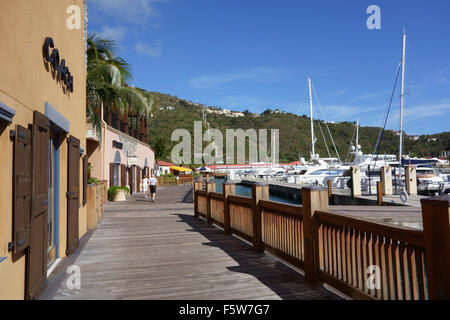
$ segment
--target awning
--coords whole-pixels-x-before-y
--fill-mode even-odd
[[[182,172],[192,172],[192,170],[188,168],[185,168],[177,166],[170,166],[169,168],[172,170]]]

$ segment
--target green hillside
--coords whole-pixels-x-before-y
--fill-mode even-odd
[[[309,159],[311,141],[310,132],[310,119],[306,115],[300,116],[290,113],[275,114],[270,110],[266,110],[259,118],[245,111],[245,117],[234,118],[225,115],[213,114],[207,114],[207,120],[212,128],[220,129],[225,136],[225,129],[280,129],[280,162],[288,162],[298,160],[300,155]],[[202,121],[202,106],[170,95],[152,92],[156,99],[157,103],[153,111],[154,116],[149,121],[149,142],[153,148],[160,150],[162,146],[167,146],[160,157],[163,160],[170,160],[170,151],[176,143],[170,141],[172,132],[179,127],[189,130],[193,136],[194,121]],[[409,153],[413,156],[438,156],[444,150],[450,150],[450,131],[430,136],[420,136],[416,142],[410,137],[406,136],[404,142],[404,153]],[[351,122],[328,123],[341,158],[344,162],[348,156],[350,142],[355,136],[355,124]],[[376,127],[361,127],[359,137],[360,144],[364,153],[372,153],[375,146],[380,129]],[[394,154],[398,153],[399,138],[394,131],[390,130],[384,133],[384,138],[380,150],[380,154]],[[315,120],[315,133],[317,138],[316,151],[323,157],[329,157],[319,126],[319,122]],[[332,157],[336,156],[324,122],[320,122]],[[429,137],[438,138],[438,141],[428,142]]]

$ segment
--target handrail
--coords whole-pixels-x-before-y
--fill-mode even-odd
[[[265,210],[269,210],[289,215],[293,215],[294,217],[303,216],[302,206],[300,205],[291,205],[278,202],[274,201],[265,200],[261,200],[260,199],[259,204],[260,209]]]
[[[252,198],[239,196],[235,195],[229,195],[228,197],[228,201],[231,203],[238,204],[242,204],[246,206],[252,206]]]
[[[210,198],[218,201],[222,201],[224,200],[223,198],[223,194],[215,192],[210,192],[209,195]]]
[[[202,196],[205,197],[207,196],[207,192],[204,190],[197,190],[196,192],[198,196]]]
[[[316,211],[315,216],[318,221],[340,226],[351,228],[360,231],[369,233],[407,243],[420,247],[424,247],[424,236],[423,231],[411,228],[400,226],[396,226],[381,222],[373,222],[340,213],[332,213],[320,211]]]

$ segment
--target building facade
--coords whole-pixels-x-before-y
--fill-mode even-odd
[[[127,186],[132,194],[137,193],[141,191],[141,182],[144,176],[149,175],[155,170],[155,157],[153,149],[146,143],[148,140],[148,132],[146,119],[131,114],[121,115],[107,110],[103,115],[102,120],[102,140],[101,142],[88,123],[87,136],[87,147],[88,161],[90,169],[90,176],[98,179],[107,181],[109,187],[114,186]]]
[[[1,0],[0,5],[0,151],[0,162],[2,166],[0,173],[0,299],[33,299],[39,297],[46,285],[47,278],[58,261],[75,251],[80,239],[86,232],[85,188],[87,175],[86,140],[86,77],[84,5],[83,0]]]

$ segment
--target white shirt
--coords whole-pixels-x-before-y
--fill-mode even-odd
[[[143,187],[146,189],[147,189],[149,183],[149,179],[145,178],[142,180]]]
[[[149,184],[152,186],[156,186],[157,182],[157,179],[155,178],[150,178],[149,180]]]

